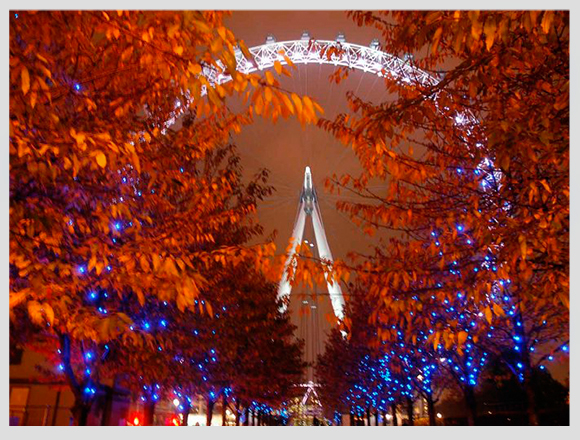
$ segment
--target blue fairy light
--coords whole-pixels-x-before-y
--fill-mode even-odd
[[[64,371],[64,367],[65,368],[63,364],[59,364],[58,367],[58,368],[60,371]]]
[[[89,297],[92,301],[93,300],[97,298],[97,294],[93,291],[94,292],[90,292]]]
[[[84,274],[86,271],[86,266],[82,265],[80,267],[79,265],[77,269],[80,274]]]
[[[79,83],[75,83],[74,85],[74,89],[77,91],[80,91],[81,89],[81,85]]]
[[[517,368],[521,369],[523,368],[523,364],[519,362],[515,365],[517,365]]]
[[[464,226],[462,225],[457,225],[457,227],[456,227],[459,232],[463,232],[464,228]]]
[[[168,326],[167,325],[167,324],[166,320],[162,319],[160,322],[160,324],[164,327]]]
[[[568,352],[568,347],[567,345],[563,345],[561,349],[563,350],[561,351]]]

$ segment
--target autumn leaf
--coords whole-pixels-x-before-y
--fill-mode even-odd
[[[484,30],[486,41],[486,48],[489,52],[493,44],[496,34],[497,25],[494,17],[489,17],[485,22],[484,26]]]
[[[97,163],[101,168],[105,168],[107,163],[107,159],[105,155],[102,151],[98,151],[96,155],[96,159]]]
[[[505,316],[505,313],[502,307],[499,305],[495,303],[493,305],[493,310],[496,315],[501,316]]]
[[[30,86],[30,81],[29,72],[26,66],[22,66],[21,73],[21,88],[24,95],[26,95],[29,90]]]
[[[300,98],[297,94],[293,93],[291,95],[292,100],[294,103],[297,113],[300,114],[302,113],[303,107],[302,102]]]
[[[282,64],[277,60],[275,61],[274,62],[274,68],[278,75],[280,75],[282,72],[282,68],[283,70]]]
[[[141,267],[144,270],[142,271],[148,272],[150,271],[150,267],[149,262],[147,258],[144,254],[142,254],[139,259]]]
[[[520,244],[520,248],[522,259],[524,259],[524,261],[527,257],[527,244],[526,237],[523,235],[519,235],[518,240]]]
[[[552,22],[553,21],[554,13],[553,11],[545,11],[542,19],[541,24],[542,29],[545,34],[549,33]]]
[[[460,347],[462,347],[464,344],[466,340],[468,335],[467,332],[463,331],[460,331],[457,335],[457,342]]]
[[[489,306],[487,306],[484,310],[485,317],[487,321],[491,326],[492,323],[492,312]]]
[[[437,51],[441,37],[443,31],[443,27],[438,27],[434,35],[432,40],[431,53],[433,54],[437,53]]]

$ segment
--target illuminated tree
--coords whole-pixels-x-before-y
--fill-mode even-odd
[[[386,50],[429,72],[436,81],[420,84],[411,74],[406,79],[385,75],[385,87],[394,95],[390,102],[370,104],[350,93],[349,100],[354,114],[340,116],[334,121],[321,121],[322,126],[353,147],[366,171],[359,177],[346,175],[334,180],[334,185],[363,195],[368,202],[338,204],[370,233],[377,229],[394,230],[401,239],[385,245],[388,257],[381,262],[369,261],[360,265],[360,273],[368,275],[371,293],[377,300],[377,311],[388,324],[411,312],[428,327],[435,312],[442,327],[432,336],[462,351],[470,337],[481,339],[483,334],[499,342],[501,330],[513,337],[526,338],[521,332],[539,331],[565,345],[568,338],[569,238],[569,30],[567,13],[550,11],[436,12],[351,13],[359,25],[373,25],[382,32]],[[467,331],[471,323],[455,319],[456,314],[438,314],[442,304],[455,302],[459,293],[465,295],[470,315],[477,318],[475,329]],[[529,342],[515,368],[524,390],[531,390],[532,355]],[[380,193],[369,188],[374,179],[386,180],[388,188]],[[537,424],[532,394],[528,391],[529,423]],[[406,326],[407,338],[423,327]],[[550,315],[553,325],[541,327]]]
[[[235,71],[235,47],[248,55],[244,44],[223,26],[221,12],[142,12],[52,11],[12,13],[10,25],[10,299],[11,319],[18,319],[22,309],[38,327],[39,337],[28,342],[58,341],[63,368],[76,398],[74,412],[77,422],[84,423],[98,386],[96,366],[85,376],[84,344],[103,347],[113,340],[138,344],[131,327],[133,317],[114,307],[94,306],[104,295],[144,306],[149,298],[171,302],[181,311],[194,307],[201,290],[212,286],[203,271],[211,261],[225,269],[246,260],[262,263],[266,274],[270,249],[216,243],[217,232],[241,224],[256,232],[252,217],[261,185],[250,187],[245,195],[239,187],[239,175],[224,169],[212,176],[205,173],[215,158],[229,153],[216,150],[228,144],[231,133],[252,122],[254,113],[273,118],[297,115],[303,123],[315,121],[318,108],[308,99],[293,95],[291,103],[272,74],[242,74]],[[250,98],[239,113],[233,113],[224,101],[233,95]],[[233,80],[224,85],[211,84],[204,74],[213,71],[231,75]],[[289,73],[277,63],[276,72]],[[235,197],[248,199],[229,204]]]

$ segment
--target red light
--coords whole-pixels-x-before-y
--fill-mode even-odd
[[[130,426],[141,426],[141,421],[140,414],[136,413],[138,414],[134,414],[129,417],[128,418],[127,425]]]

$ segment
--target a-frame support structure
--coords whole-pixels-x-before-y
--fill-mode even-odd
[[[296,266],[295,256],[297,247],[302,241],[306,219],[311,218],[319,256],[327,265],[332,266],[333,259],[325,232],[319,207],[316,192],[313,185],[311,169],[307,166],[305,170],[304,181],[299,203],[298,210],[292,234],[292,245],[285,265],[285,269],[278,290],[278,298],[287,298],[290,294],[292,288],[288,274],[288,269],[290,265]],[[332,280],[328,275],[326,279],[329,295],[335,316],[338,320],[342,320],[344,316],[343,308],[345,304],[343,295],[339,283]]]

